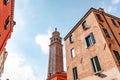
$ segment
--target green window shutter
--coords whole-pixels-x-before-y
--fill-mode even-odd
[[[115,23],[114,19],[111,19],[112,23],[116,26],[116,21]]]
[[[101,72],[101,67],[97,56],[96,56],[92,58],[91,59],[92,65],[95,73],[99,72],[100,70]]]
[[[105,32],[106,37],[111,38],[109,33],[108,33],[107,29],[104,29],[103,27],[104,34]]]
[[[97,56],[95,58],[96,68],[97,66],[97,71],[101,71],[101,67]]]
[[[120,55],[118,51],[113,50],[114,53],[119,63],[120,63]]]
[[[94,72],[96,72],[95,66],[94,63],[94,58],[91,59],[91,60]]]
[[[73,69],[73,74],[74,80],[78,80],[78,78],[77,67],[76,67],[74,68]]]

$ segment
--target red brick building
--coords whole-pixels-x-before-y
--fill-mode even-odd
[[[67,70],[67,80],[120,80],[120,18],[114,16],[103,11],[105,10],[101,8],[97,9],[91,8],[84,16],[73,28],[66,36],[64,39],[65,41],[66,54]]]
[[[67,80],[67,75],[64,71],[63,73],[57,74],[54,75],[56,76],[52,76],[50,80]]]
[[[7,45],[7,41],[10,37],[13,30],[14,24],[15,26],[15,21],[13,20],[14,16],[13,18],[14,14],[14,0],[0,0],[0,54],[5,55],[7,55],[3,53],[6,53],[5,48],[6,43]],[[3,63],[1,64],[0,65],[1,66],[3,66],[5,64]],[[6,62],[4,60],[6,59],[0,59],[4,61],[2,62]]]
[[[67,77],[65,71],[64,73],[63,62],[63,54],[62,45],[63,47],[62,42],[62,37],[61,39],[60,34],[57,30],[57,29],[54,30],[56,31],[52,33],[52,37],[49,39],[51,40],[50,43],[49,48],[50,46],[49,60],[48,71],[48,75],[47,80],[66,80]]]

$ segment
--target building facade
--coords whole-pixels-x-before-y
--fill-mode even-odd
[[[5,58],[2,56],[6,56],[5,46],[7,43],[7,41],[10,37],[13,30],[13,26],[15,25],[15,21],[13,20],[14,12],[14,0],[0,0],[0,58]],[[2,66],[4,66],[4,63],[1,64],[0,62],[0,74],[0,76],[2,71],[3,73],[3,67],[1,67]],[[0,60],[4,60],[3,61],[0,61],[1,62],[6,62],[4,61],[6,59],[0,59]]]
[[[105,10],[101,8],[97,9],[91,8],[84,16],[73,28],[66,36],[64,39],[65,41],[66,54],[67,70],[67,80],[120,80],[120,18],[114,16],[103,11]]]
[[[62,37],[61,39],[60,34],[57,30],[56,28],[55,30],[52,34],[52,37],[50,39],[50,43],[49,48],[50,46],[49,56],[49,60],[48,71],[48,75],[47,80],[62,80],[60,79],[65,80],[66,80],[66,73],[64,72],[63,63],[63,52],[62,48],[63,50],[62,46],[63,48],[62,41]]]

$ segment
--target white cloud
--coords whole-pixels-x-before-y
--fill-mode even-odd
[[[3,80],[7,80],[5,79],[8,78],[11,80],[39,80],[39,79],[35,77],[37,76],[35,76],[31,67],[25,63],[24,57],[17,53],[8,53],[7,59],[5,63],[5,67],[4,72],[1,79]]]
[[[115,13],[117,10],[117,8],[112,6],[113,5],[106,5],[105,2],[101,2],[101,7],[106,11],[104,12],[112,13],[110,12]]]
[[[113,5],[114,4],[118,4],[120,1],[120,0],[112,0]]]
[[[26,33],[26,22],[27,20],[25,18],[25,13],[23,13],[27,11],[25,10],[29,7],[25,6],[28,5],[28,1],[30,0],[16,0],[15,3],[16,1],[15,10],[15,16],[14,14],[15,18],[14,16],[16,23],[16,27],[15,25],[10,41],[9,39],[6,46],[7,52],[8,50],[8,55],[6,60],[5,63],[4,68],[5,66],[4,71],[4,72],[2,76],[1,80],[6,80],[6,78],[9,78],[11,80],[43,80],[43,77],[41,76],[39,76],[39,78],[33,73],[35,72],[32,67],[33,65],[26,64],[29,62],[26,59],[25,61],[24,54],[20,48],[19,45],[20,44],[18,40],[21,39],[21,34],[22,35],[24,35],[24,37],[22,37],[23,40],[25,36],[26,38],[30,37],[25,35]]]
[[[17,23],[17,26],[24,27],[25,26],[25,22],[26,22],[24,18],[24,15],[20,13],[22,12],[17,10],[15,12],[15,19]]]
[[[15,9],[16,7],[22,10],[26,10],[27,9],[29,4],[29,0],[16,0],[15,3]]]
[[[107,6],[105,7],[104,7],[106,12],[110,13],[111,12],[116,12],[117,10],[118,9],[111,6]]]
[[[36,43],[40,46],[41,50],[46,54],[48,54],[49,50],[49,46],[50,42],[51,33],[50,29],[49,29],[47,34],[38,34],[35,38]]]

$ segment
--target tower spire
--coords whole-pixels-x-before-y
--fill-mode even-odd
[[[48,80],[51,79],[49,78],[57,74],[58,73],[62,73],[64,71],[63,68],[63,54],[62,45],[63,47],[62,42],[62,37],[61,39],[60,34],[57,30],[57,28],[55,28],[55,32],[52,33],[52,37],[50,38],[50,42],[51,42],[49,46],[50,49],[49,54],[49,58],[48,71]]]

